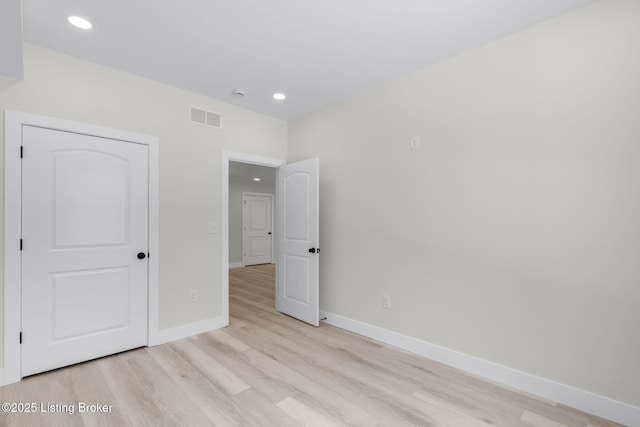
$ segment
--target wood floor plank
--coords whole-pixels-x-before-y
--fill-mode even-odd
[[[379,420],[382,425],[398,427],[423,426],[434,425],[434,420],[422,413],[414,407],[405,404],[404,396],[400,394],[394,394],[378,393],[371,389],[368,385],[354,379],[350,376],[332,369],[327,369],[326,366],[310,365],[304,370],[304,374],[311,380],[333,390],[344,399],[349,401],[366,411]]]
[[[0,388],[2,395],[2,402],[21,404],[36,404],[36,412],[1,412],[0,417],[0,425],[15,426],[42,426],[46,425],[73,426],[80,426],[84,425],[82,417],[77,411],[77,403],[78,399],[72,386],[70,369],[60,369],[47,373],[46,379],[41,376],[33,376],[23,379],[21,382]]]
[[[181,390],[215,426],[234,426],[239,418],[235,405],[227,398],[228,394],[197,368],[191,364],[169,346],[159,346],[148,350],[150,355],[171,378]]]
[[[219,363],[234,373],[245,382],[250,385],[251,389],[264,396],[274,404],[291,395],[291,389],[289,385],[274,381],[260,370],[253,366],[251,360],[247,357],[246,352],[241,353],[229,352],[222,348],[217,347],[216,342],[208,339],[202,339],[193,343],[207,353]]]
[[[210,382],[225,393],[230,396],[240,393],[250,388],[250,386],[235,374],[227,369],[196,346],[190,342],[184,340],[179,343],[167,346],[181,356],[181,361],[180,365],[186,365],[191,366]],[[167,348],[166,345],[161,348]]]
[[[325,415],[317,412],[291,397],[290,396],[277,404],[279,408],[305,426],[311,427],[342,426],[347,426],[337,420],[326,417]]]
[[[521,420],[524,425],[531,427],[563,427],[564,424],[554,421],[548,418],[530,411],[525,410],[521,416]],[[586,422],[584,425],[586,426]]]
[[[424,411],[428,413],[437,421],[456,425],[472,427],[486,427],[490,425],[500,425],[489,419],[477,418],[474,413],[469,412],[452,402],[434,395],[421,392],[415,392],[414,395],[425,404]],[[510,424],[504,424],[505,426],[514,425],[515,423]]]
[[[299,427],[302,425],[279,408],[279,407],[254,389],[249,389],[241,393],[232,397],[232,399],[238,408],[242,408],[243,416],[247,426],[258,426]]]
[[[127,420],[128,425],[152,426],[167,425],[197,425],[206,426],[212,424],[188,396],[184,394],[168,374],[155,361],[149,354],[147,350],[143,349],[99,360],[98,365],[103,372],[117,400],[118,408]]]
[[[296,397],[318,408],[323,412],[350,425],[373,426],[378,424],[378,420],[371,416],[367,412],[343,398],[331,389],[322,386],[287,366],[268,356],[254,349],[245,353],[250,358],[252,365],[256,367],[265,375],[269,376],[272,381],[287,385]]]
[[[98,412],[86,411],[81,414],[85,426],[116,427],[126,425],[126,420],[119,411],[115,410],[116,400],[103,374],[99,369],[95,369],[91,363],[83,363],[68,368],[71,376],[72,386],[76,397],[89,404],[99,404],[102,406],[107,405],[109,409],[105,412]]]

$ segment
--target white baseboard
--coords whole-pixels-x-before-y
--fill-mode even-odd
[[[202,333],[228,326],[228,324],[221,315],[220,317],[206,319],[202,321],[192,323],[168,329],[158,331],[153,338],[149,340],[149,346],[153,346],[177,340]]]
[[[4,372],[4,368],[0,368],[0,385],[6,385],[5,383]]]
[[[326,323],[376,340],[409,351],[422,356],[513,388],[540,397],[631,427],[640,427],[640,408],[586,391],[520,371],[411,337],[332,313],[321,311],[321,316]]]

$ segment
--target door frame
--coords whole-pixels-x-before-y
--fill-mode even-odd
[[[229,326],[229,162],[232,161],[249,164],[272,167],[276,168],[287,163],[285,160],[265,157],[230,151],[223,151],[221,158],[221,228],[222,235],[221,247],[221,298],[223,326]],[[276,209],[271,221],[275,220],[275,215],[279,215]],[[277,187],[276,189],[276,200],[277,198]],[[277,252],[277,245],[275,249]]]
[[[274,194],[251,192],[242,192],[242,199],[244,200],[245,196],[255,196],[268,197],[270,200],[271,233],[270,252],[269,263],[274,263],[275,255],[275,205],[274,207],[275,199],[275,182],[274,185]],[[243,266],[247,266],[244,262],[244,236],[245,232],[244,227],[244,209],[242,212],[243,215],[242,222],[243,231],[242,229],[242,240],[241,244],[243,255]]]
[[[20,244],[22,223],[22,165],[20,159],[20,148],[22,144],[22,126],[27,125],[147,145],[149,150],[149,178],[148,242],[149,246],[148,271],[148,295],[147,346],[158,345],[159,341],[159,141],[157,137],[61,119],[10,110],[4,110],[4,117],[4,284],[4,323],[3,327],[4,359],[4,371],[0,383],[4,385],[17,382],[22,379],[21,368],[21,348],[19,340],[21,329],[21,289],[22,285]]]

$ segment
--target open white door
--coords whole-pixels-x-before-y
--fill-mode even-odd
[[[315,326],[319,326],[319,214],[319,160],[316,158],[281,166],[278,170],[277,204],[278,208],[277,246],[276,285],[276,306],[277,310]]]

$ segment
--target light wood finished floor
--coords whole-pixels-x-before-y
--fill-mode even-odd
[[[542,427],[570,426],[591,427],[616,425],[575,410],[501,387],[445,366],[324,324],[316,329],[274,311],[274,265],[264,265],[230,270],[230,327],[152,348],[143,348],[27,378],[19,383],[0,388],[1,402],[36,403],[38,412],[28,414],[0,413],[0,425],[31,426],[271,426],[339,426],[350,425],[373,426],[519,426]],[[78,413],[79,402],[113,406],[108,413]],[[57,404],[74,408],[74,414],[55,412]],[[43,414],[41,404],[50,410]]]

